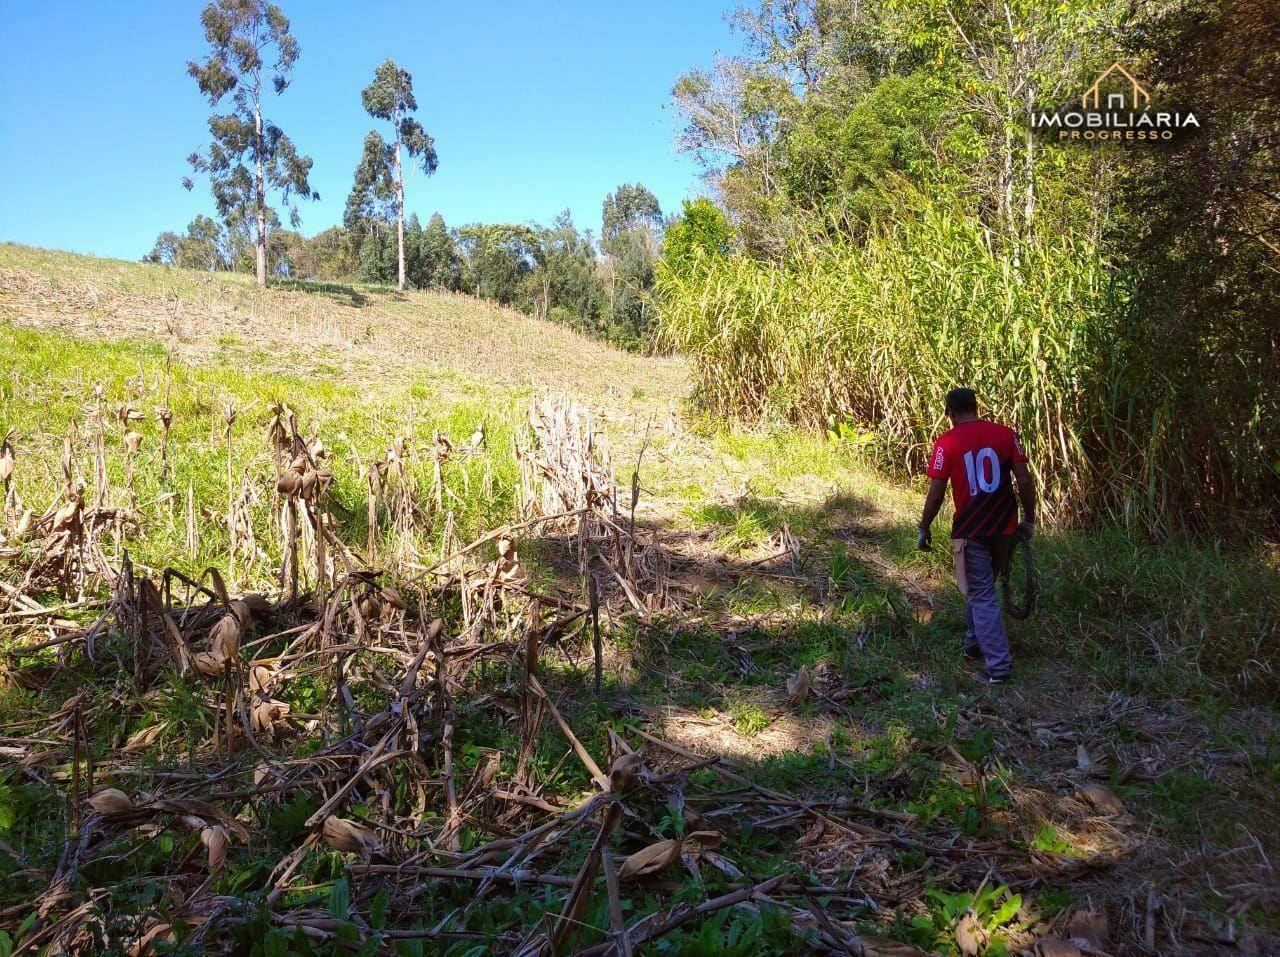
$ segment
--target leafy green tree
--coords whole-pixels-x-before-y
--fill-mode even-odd
[[[353,236],[358,256],[365,238],[388,231],[392,219],[394,186],[386,144],[376,130],[366,134],[361,156],[353,175],[353,185],[345,206],[343,225]]]
[[[406,284],[404,191],[404,156],[412,160],[411,173],[419,168],[428,175],[433,174],[439,165],[433,139],[411,114],[417,109],[411,75],[388,58],[376,68],[373,82],[362,91],[362,103],[372,117],[389,121],[393,132],[391,143],[384,143],[376,132],[369,134],[366,139],[364,163],[380,164],[385,173],[380,172],[376,165],[371,165],[369,175],[380,181],[384,177],[390,181],[397,228],[397,288],[404,291]],[[371,142],[375,137],[382,146],[381,151]]]
[[[707,198],[684,201],[682,215],[669,224],[665,231],[662,248],[664,260],[674,268],[686,272],[709,260],[722,259],[730,254],[733,241],[733,229],[723,211]]]
[[[213,271],[230,269],[230,265],[225,252],[225,232],[217,221],[205,215],[199,215],[188,225],[186,235],[180,235],[171,231],[161,232],[152,250],[144,257],[144,261],[191,269],[200,269]]]
[[[654,267],[658,254],[662,215],[657,198],[641,184],[623,184],[603,200],[601,246],[607,257],[609,282],[608,333],[611,338],[629,345],[643,345],[649,337],[648,304],[655,277]]]
[[[566,209],[556,217],[551,227],[539,230],[535,277],[537,285],[535,311],[539,316],[590,331],[597,331],[604,301],[600,270],[590,233],[582,234],[574,225],[570,211]]]
[[[492,300],[504,305],[532,306],[532,298],[526,282],[534,272],[539,245],[536,230],[524,224],[473,224],[459,228],[458,239],[465,258],[464,284],[478,297]]]
[[[1132,284],[1132,301],[1117,323],[1124,374],[1124,386],[1116,390],[1116,419],[1133,435],[1150,437],[1153,447],[1136,486],[1149,491],[1156,505],[1174,503],[1197,525],[1213,514],[1206,505],[1225,506],[1238,516],[1254,510],[1258,528],[1276,529],[1280,491],[1280,207],[1280,45],[1274,4],[1257,0],[1211,0],[1207,3],[1167,8],[1130,38],[1130,54],[1160,64],[1165,101],[1193,111],[1202,127],[1162,149],[1126,149],[1127,169],[1116,199],[1123,217],[1109,244]]]
[[[353,241],[351,234],[343,226],[333,226],[309,239],[306,244],[309,265],[304,274],[306,278],[331,280],[351,278],[357,275],[359,266]]]
[[[263,0],[215,0],[204,8],[201,18],[210,51],[203,62],[189,61],[188,70],[213,108],[230,95],[231,112],[214,114],[208,122],[213,141],[205,151],[190,154],[189,161],[196,172],[208,174],[219,215],[225,220],[251,212],[256,220],[256,274],[258,286],[265,287],[267,275],[268,192],[277,190],[295,228],[300,218],[292,197],[319,199],[308,183],[313,160],[298,153],[288,135],[263,116],[263,98],[268,83],[277,96],[285,90],[300,51],[287,19],[278,7]],[[183,183],[189,189],[194,184],[189,176]]]
[[[654,194],[641,184],[622,184],[615,192],[608,194],[603,202],[602,213],[602,247],[612,254],[615,246],[626,234],[641,230],[652,233],[661,227],[662,215],[659,203]]]
[[[457,291],[462,287],[462,258],[443,218],[439,213],[434,213],[424,228],[414,230],[408,265],[409,279],[415,287]]]

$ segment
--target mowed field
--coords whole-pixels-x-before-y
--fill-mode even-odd
[[[1277,555],[1263,546],[1148,541],[1131,532],[1048,530],[1038,548],[1042,609],[1014,629],[1017,680],[1002,689],[982,689],[959,657],[961,614],[945,555],[913,552],[920,485],[872,470],[858,438],[707,420],[696,411],[682,358],[636,355],[465,296],[285,281],[261,293],[247,276],[199,273],[0,244],[0,430],[12,451],[0,536],[0,881],[0,945],[195,953],[278,940],[278,953],[510,953],[546,937],[564,952],[626,944],[643,953],[782,953],[820,946],[851,953],[1030,953],[1046,939],[1078,953],[1270,953],[1278,944],[1280,726],[1275,709]],[[579,404],[639,555],[660,557],[662,605],[641,616],[617,589],[602,600],[602,690],[592,688],[590,633],[576,617],[545,643],[540,676],[562,722],[544,714],[528,733],[518,668],[531,613],[509,590],[555,596],[567,619],[586,595],[565,538],[531,525],[509,532],[520,573],[479,632],[467,581],[512,570],[489,534],[528,519],[529,406],[545,396]],[[378,570],[409,604],[359,647],[296,644],[316,616],[287,596],[288,508],[276,494],[282,463],[269,432],[280,419],[329,475],[315,535],[331,534],[351,565]],[[188,595],[204,616],[228,597],[260,594],[273,608],[243,636],[244,688],[146,661],[97,565],[122,568],[159,583],[168,568],[214,592]],[[439,616],[448,644],[507,655],[422,691],[417,766],[361,777],[389,688],[413,667],[415,626]],[[599,859],[589,849],[608,819],[584,753],[604,770],[631,748],[646,762]],[[95,552],[71,564],[52,550],[58,512],[78,485]],[[520,859],[521,882],[493,875],[520,834],[587,805],[543,850]],[[326,840],[321,811],[370,831],[379,845]],[[218,724],[223,693],[249,716],[257,695],[273,703],[241,731]],[[655,860],[614,889],[601,872],[639,852]],[[126,815],[85,803],[105,785],[129,796]],[[426,586],[433,567],[478,542],[445,582]],[[207,620],[191,612],[193,653],[211,648]]]

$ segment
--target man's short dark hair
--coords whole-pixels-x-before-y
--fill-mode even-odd
[[[945,406],[946,413],[953,414],[971,412],[976,413],[978,408],[976,394],[973,389],[961,387],[950,390],[946,395]]]

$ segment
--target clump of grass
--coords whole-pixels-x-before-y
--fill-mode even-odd
[[[733,705],[730,709],[730,718],[735,731],[743,737],[752,738],[759,736],[771,725],[772,721],[768,714],[758,705],[743,702]]]
[[[667,343],[695,356],[701,399],[716,412],[751,417],[778,417],[843,434],[838,426],[849,421],[873,425],[876,440],[856,443],[883,461],[919,470],[942,421],[941,393],[954,384],[972,385],[995,414],[1021,430],[1045,485],[1048,511],[1074,515],[1088,509],[1099,476],[1089,448],[1108,413],[1110,362],[1106,325],[1106,277],[1094,249],[1068,240],[1015,250],[993,248],[974,219],[944,205],[924,203],[917,214],[872,234],[864,244],[814,244],[800,247],[787,263],[762,263],[739,256],[694,273],[664,272],[661,287],[661,327]]]

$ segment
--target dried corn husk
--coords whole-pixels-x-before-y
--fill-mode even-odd
[[[143,438],[141,434],[136,431],[131,430],[124,435],[124,444],[129,455],[136,455],[140,447]]]
[[[225,660],[220,658],[209,652],[200,652],[195,655],[194,660],[197,670],[208,676],[218,676],[223,674],[225,670]]]
[[[226,850],[229,839],[229,831],[222,825],[205,826],[201,831],[200,836],[201,843],[206,847],[208,855],[208,865],[210,870],[217,870],[224,865],[226,858]]]
[[[807,667],[802,665],[799,669],[787,682],[787,704],[792,705],[800,703],[808,696],[811,684],[810,676]]]
[[[640,755],[633,753],[627,753],[616,758],[610,768],[609,774],[611,790],[619,794],[625,794],[634,788],[644,771],[644,763]]]
[[[679,862],[682,848],[682,841],[666,839],[656,842],[628,856],[619,871],[619,880],[626,881],[657,873]]]
[[[10,431],[0,443],[0,483],[8,482],[13,473],[15,460],[14,451],[11,441],[12,434]]]
[[[54,513],[51,523],[51,529],[54,533],[68,529],[73,523],[81,510],[81,494],[79,489],[69,493],[69,499]]]
[[[276,673],[272,667],[266,664],[256,663],[249,670],[249,687],[252,692],[265,694],[270,688],[274,680]]]
[[[240,619],[234,612],[229,612],[221,617],[214,625],[210,632],[210,645],[209,652],[220,666],[223,662],[234,660],[238,652],[244,629]]]
[[[135,753],[143,751],[155,741],[167,726],[167,722],[161,722],[138,731],[129,737],[122,750],[126,753]]]
[[[88,803],[94,810],[107,816],[115,816],[127,814],[135,810],[135,805],[128,795],[118,789],[107,787],[96,792],[88,798]]]
[[[367,856],[379,849],[379,842],[374,832],[352,821],[334,816],[325,819],[322,829],[322,835],[328,844],[339,851]]]
[[[251,714],[251,723],[255,732],[268,733],[273,730],[274,725],[290,713],[291,707],[287,702],[268,698],[260,698],[253,706]]]
[[[278,491],[286,495],[295,495],[299,493],[303,485],[304,475],[309,469],[309,462],[306,454],[299,454],[293,458],[287,470],[282,473],[277,483]]]

